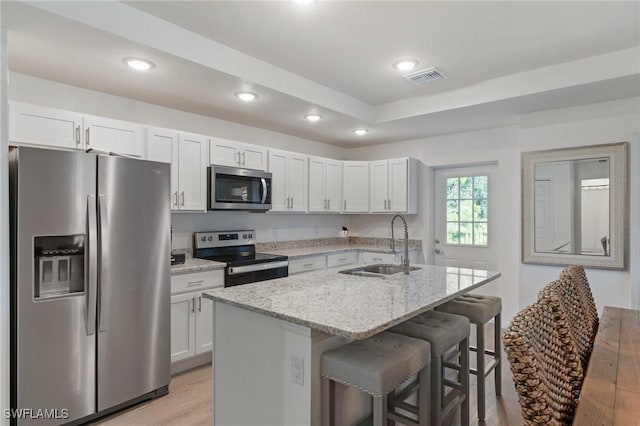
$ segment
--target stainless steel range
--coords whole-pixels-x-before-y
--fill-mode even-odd
[[[256,253],[255,248],[255,230],[245,230],[243,231],[225,231],[203,232],[194,233],[194,257],[198,258],[228,263],[225,269],[225,287],[240,285],[288,276],[288,256]]]

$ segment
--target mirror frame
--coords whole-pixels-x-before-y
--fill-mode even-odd
[[[521,226],[522,234],[522,263],[554,265],[580,265],[591,268],[622,270],[627,270],[628,246],[628,208],[629,204],[628,187],[628,142],[570,148],[528,152],[523,152],[521,156],[522,184]],[[611,242],[610,249],[610,256],[599,256],[564,253],[547,253],[535,251],[534,202],[535,165],[542,163],[600,158],[609,157],[610,165],[610,184],[609,213]]]

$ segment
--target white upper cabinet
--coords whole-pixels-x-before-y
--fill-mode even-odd
[[[207,188],[206,169],[208,162],[208,145],[209,141],[206,136],[181,132],[180,131],[178,145],[178,198],[179,210],[206,210],[206,192]]]
[[[77,149],[87,149],[91,148],[101,151],[110,152],[143,158],[144,154],[145,127],[135,123],[111,119],[16,102],[11,102],[9,109],[9,141],[18,144],[28,144]]]
[[[211,164],[215,164],[235,167],[239,167],[260,170],[267,170],[267,150],[259,146],[250,144],[243,143],[217,138],[211,138],[210,158],[209,160]]]
[[[317,157],[309,157],[309,212],[340,212],[342,207],[342,163],[341,161]]]
[[[50,108],[16,102],[9,102],[9,143],[24,144],[31,144],[80,149],[84,148],[82,137],[82,114]]]
[[[134,156],[142,158],[144,154],[145,131],[145,127],[134,123],[94,116],[85,115],[83,119],[84,128],[85,146],[86,149],[92,148],[99,151],[110,152],[126,155]]]
[[[371,212],[378,213],[404,213],[413,214],[417,213],[417,164],[416,160],[408,158],[400,158],[396,159],[376,161],[371,162],[370,183]]]
[[[369,212],[369,162],[365,161],[343,161],[343,168],[342,186],[343,192],[343,212],[348,213],[365,213]]]
[[[308,157],[297,153],[275,150],[269,150],[269,170],[272,174],[272,211],[307,212],[308,180]]]
[[[179,133],[170,129],[154,128],[147,128],[146,158],[151,161],[163,162],[171,164],[171,183],[170,204],[172,210],[179,210],[178,158],[179,146]]]

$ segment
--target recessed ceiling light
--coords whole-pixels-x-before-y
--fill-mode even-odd
[[[413,59],[405,59],[403,60],[398,61],[393,65],[397,70],[402,71],[409,71],[413,69],[417,66],[419,62],[417,60]]]
[[[253,101],[259,97],[257,94],[250,92],[239,92],[234,95],[237,97],[241,100],[247,102]]]
[[[368,130],[366,129],[357,129],[353,130],[353,134],[354,133],[359,136],[360,136],[364,135],[368,133]]]
[[[307,114],[306,116],[305,114],[305,119],[311,122],[316,122],[323,118],[323,116],[319,114]]]
[[[153,68],[156,66],[152,62],[144,59],[128,57],[123,59],[123,62],[135,70],[140,71],[145,71]]]

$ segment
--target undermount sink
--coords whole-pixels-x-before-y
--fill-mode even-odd
[[[375,264],[373,265],[368,265],[346,270],[339,271],[340,273],[352,275],[367,276],[375,276],[390,275],[398,273],[403,272],[403,265],[385,264]],[[410,267],[410,271],[414,271],[421,269],[418,267]]]

